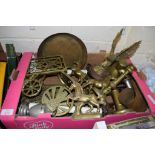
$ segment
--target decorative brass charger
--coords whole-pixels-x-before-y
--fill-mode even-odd
[[[40,45],[38,49],[37,57],[44,57],[60,55],[64,58],[67,68],[72,68],[75,64],[79,65],[77,66],[82,69],[85,65],[87,60],[87,50],[85,45],[82,41],[82,40],[75,36],[75,35],[67,33],[59,33],[52,35],[46,38]]]

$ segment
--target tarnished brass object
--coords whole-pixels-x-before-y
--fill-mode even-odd
[[[116,104],[117,113],[123,113],[131,111],[131,110],[124,107],[120,102],[118,98],[119,97],[117,91],[117,87],[122,81],[123,83],[123,78],[126,82],[125,83],[129,85],[129,81],[126,80],[128,74],[132,73],[132,71],[136,69],[135,68],[133,65],[128,65],[127,67],[118,65],[118,70],[116,65],[116,68],[112,68],[110,72],[110,75],[102,80],[103,81],[100,81],[93,79],[88,80],[84,87],[86,87],[90,85],[92,86],[92,89],[97,89],[95,88],[101,89],[102,95],[103,96],[109,95],[111,92],[114,99],[114,104]],[[107,107],[106,104],[102,107]],[[105,97],[104,98],[105,100]]]
[[[43,94],[42,99],[42,104],[46,104],[49,109],[52,113],[55,113],[55,116],[62,116],[68,113],[72,107],[73,105],[73,100],[68,96],[71,94],[70,90],[65,87],[66,86],[54,85],[56,86],[52,86],[46,90]]]
[[[36,96],[41,92],[42,86],[42,81],[41,80],[33,79],[29,79],[25,81],[22,92],[23,94],[24,95],[28,97],[32,97]]]
[[[74,64],[74,63],[78,63],[80,65],[78,66],[81,70],[85,65],[87,60],[87,50],[85,45],[81,39],[76,36],[72,34],[66,33],[56,33],[58,34],[54,34],[48,37],[44,40],[43,41],[40,45],[38,49],[37,57],[47,57],[51,56],[52,57],[58,55],[59,55],[63,56],[64,60],[64,61],[66,64],[67,68],[72,68]]]
[[[114,65],[114,68],[117,63],[121,64],[119,65],[123,67],[124,67],[128,64],[124,61],[128,58],[129,58],[134,55],[134,54],[139,47],[141,43],[141,41],[136,42],[127,48],[123,49],[120,53],[116,54],[114,54],[114,51],[119,40],[120,40],[122,33],[123,30],[121,30],[116,36],[114,40],[113,41],[112,47],[110,53],[107,57],[102,63],[98,65],[93,67],[93,66],[90,65],[88,66],[87,67],[88,72],[89,76],[94,78],[95,79],[100,80],[104,78],[110,74],[109,71]]]
[[[108,85],[109,87],[110,82],[110,78],[106,78],[107,79],[103,80],[98,81],[100,80],[91,79],[87,80],[86,83],[83,84],[83,88],[93,85],[91,86],[94,87],[101,89],[102,88],[103,89],[107,87]]]
[[[80,94],[82,95],[73,97],[73,99],[76,103],[75,104],[76,108],[74,113],[73,116],[74,119],[80,119],[93,118],[97,118],[101,117],[100,111],[100,107],[101,103],[102,105],[106,104],[103,97],[102,96],[99,98],[98,98],[94,95],[89,94],[91,95]],[[84,115],[81,110],[82,110],[82,106],[83,108],[87,103],[90,107],[90,108]],[[97,110],[96,112],[92,112],[94,107],[98,109]]]
[[[78,80],[79,83],[81,84],[86,81],[87,77],[87,74],[83,72],[78,68],[76,68],[72,70],[71,76],[75,76]]]
[[[132,65],[129,65],[126,69],[123,74],[122,74],[115,80],[110,82],[110,84],[107,88],[103,89],[102,88],[103,94],[109,94],[111,90],[116,88],[116,87],[128,74],[132,73],[132,71],[136,68]]]
[[[113,89],[115,90],[112,90],[112,95],[116,108],[116,112],[114,113],[119,114],[120,114],[128,112],[132,111],[131,110],[124,107],[120,102],[118,96],[119,98],[119,93],[117,89]]]
[[[123,29],[121,29],[120,32],[118,32],[113,41],[111,48],[110,53],[106,60],[102,63],[101,64],[94,67],[93,70],[99,75],[103,76],[103,72],[104,68],[110,66],[112,61],[114,61],[114,60],[116,56],[114,54],[116,46],[120,40],[122,35]]]
[[[113,90],[115,90],[119,83],[123,81],[123,79],[125,79],[128,74],[132,73],[132,71],[136,68],[132,65],[128,65],[126,68],[120,68],[111,70],[111,76],[109,76],[101,81],[100,81],[93,79],[88,80],[83,86],[83,88],[88,87],[86,86],[92,85],[91,89],[94,91],[95,95],[93,94],[91,94],[85,95],[79,83],[73,82],[73,80],[70,80],[70,82],[68,82],[76,91],[75,95],[73,98],[74,102],[77,103],[75,113],[73,114],[73,118],[76,119],[84,119],[92,117],[93,118],[97,118],[101,116],[100,113],[100,106],[104,107],[106,106],[105,97],[107,95],[113,92]],[[129,112],[130,110],[125,108],[119,101],[118,98],[117,94],[114,93],[114,102],[116,105],[117,113],[122,113]],[[91,105],[89,110],[88,113],[84,114],[82,114],[81,110],[82,108],[86,103]],[[96,116],[92,113],[91,112],[94,107],[97,107],[97,111]],[[98,97],[94,96],[97,95]],[[90,115],[93,114],[92,116]],[[119,70],[121,69],[121,71]],[[68,79],[67,81],[69,81]],[[117,95],[117,99],[116,97]],[[116,102],[118,103],[115,103]]]
[[[73,118],[78,120],[81,119],[89,119],[100,118],[103,116],[99,113],[85,114],[83,114],[79,113],[81,114],[76,113],[74,114],[73,114],[72,118],[73,116]]]
[[[100,110],[100,104],[105,104],[104,98],[105,97],[101,95],[100,97],[98,94],[98,97],[92,94],[88,95],[84,94],[84,92],[82,86],[72,78],[68,75],[64,73],[60,73],[59,76],[63,83],[64,83],[68,86],[71,91],[74,91],[74,95],[70,96],[70,98],[74,100],[75,110],[75,111],[72,117],[75,119],[84,119],[97,118],[101,117]],[[88,113],[83,114],[81,110],[85,105],[89,105],[90,109],[86,112]],[[95,106],[97,108],[97,112],[93,113],[92,111]]]
[[[68,46],[70,35],[65,39],[63,33],[61,38],[56,35],[54,39],[48,38],[44,42],[39,49],[38,55],[39,58],[31,60],[29,68],[27,72],[23,87],[22,94],[22,98],[19,110],[19,115],[36,117],[40,114],[45,113],[50,113],[51,116],[56,117],[66,117],[70,116],[74,119],[89,119],[100,118],[112,114],[122,114],[133,111],[144,111],[147,107],[145,106],[142,108],[138,105],[134,103],[137,96],[135,96],[135,87],[132,83],[132,79],[130,75],[136,69],[134,65],[128,63],[127,59],[131,57],[135,53],[139,46],[141,42],[137,42],[117,54],[114,54],[116,46],[120,39],[122,34],[122,29],[117,35],[113,41],[110,53],[102,63],[98,65],[93,67],[90,63],[86,68],[88,72],[85,72],[85,70],[80,70],[84,67],[86,59],[86,53],[76,53],[69,55],[72,53],[63,53],[63,46],[59,49],[60,45],[54,42],[64,41],[68,42],[66,47]],[[52,54],[50,50],[53,44],[57,50]],[[41,58],[39,56],[46,54],[45,56],[49,55],[53,55],[53,57],[49,57]],[[58,56],[54,55],[57,53],[63,56]],[[28,104],[34,107],[29,108],[28,105]],[[47,42],[48,46],[45,46]],[[65,60],[69,60],[68,62]],[[54,80],[53,78],[57,78]]]
[[[124,29],[121,29],[120,32],[117,33],[112,43],[112,44],[110,52],[110,57],[113,56],[114,56],[115,49],[117,45],[120,40]]]
[[[27,72],[27,77],[30,74],[37,74],[41,75],[50,74],[54,73],[53,74],[57,73],[61,71],[66,71],[66,66],[64,60],[62,56],[52,56],[54,57],[36,58],[31,60],[28,71]]]
[[[57,74],[62,71],[66,71],[66,66],[62,57],[60,56],[56,56],[54,57],[41,58],[33,59],[31,60],[29,68],[27,72],[26,78],[24,82],[23,90],[22,91],[23,95],[24,95],[31,98],[37,96],[41,91],[43,82],[47,75],[48,76]]]

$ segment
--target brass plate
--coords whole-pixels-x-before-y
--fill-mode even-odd
[[[78,63],[80,68],[82,69],[85,65],[87,60],[87,50],[85,44],[77,37],[71,34],[67,33],[59,33],[52,35],[46,38],[40,45],[38,49],[37,57],[44,57],[60,55],[63,56],[64,60],[66,64],[67,68],[72,68],[72,66],[76,63]]]

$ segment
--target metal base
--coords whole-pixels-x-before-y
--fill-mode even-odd
[[[82,119],[88,119],[101,118],[102,117],[100,113],[96,113],[92,114],[81,114],[79,115],[75,114],[71,116],[75,119],[79,119],[77,120]]]
[[[121,114],[131,112],[133,112],[133,110],[129,109],[125,109],[117,111],[116,110],[115,114]]]

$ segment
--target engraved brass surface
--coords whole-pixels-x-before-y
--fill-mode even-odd
[[[55,57],[50,57],[42,58],[32,59],[29,66],[24,83],[23,89],[22,91],[23,95],[24,95],[31,98],[32,97],[39,95],[39,94],[41,91],[44,79],[48,76],[54,75],[57,74],[62,71],[66,71],[66,66],[62,57],[60,56],[53,56]]]
[[[54,57],[38,58],[32,59],[30,63],[29,68],[27,72],[27,75],[37,73],[40,75],[40,74],[44,75],[46,74],[50,74],[54,73],[53,74],[57,73],[61,71],[66,71],[66,66],[64,62],[64,60],[62,56],[54,56]]]
[[[42,104],[46,104],[49,109],[52,113],[55,113],[55,116],[62,116],[68,113],[72,107],[73,105],[73,100],[69,98],[69,95],[72,93],[64,86],[54,85],[56,86],[52,86],[46,90],[43,94],[42,99]]]
[[[66,64],[67,68],[72,68],[74,64],[74,63],[78,63],[80,65],[78,66],[81,70],[85,65],[87,60],[87,50],[85,45],[81,39],[80,39],[76,36],[72,34],[66,33],[56,33],[58,34],[54,34],[48,37],[40,44],[37,55],[39,57],[46,57],[59,55],[63,56],[64,60],[64,61]]]

